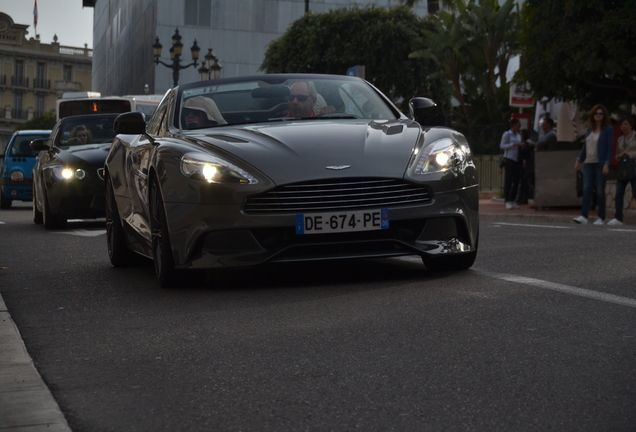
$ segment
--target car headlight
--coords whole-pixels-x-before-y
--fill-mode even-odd
[[[53,170],[54,177],[59,180],[70,180],[74,178],[81,180],[85,178],[86,172],[82,169],[76,169],[68,167],[58,167]]]
[[[453,140],[449,138],[442,138],[430,144],[420,151],[416,156],[416,161],[413,170],[413,174],[419,175],[433,173],[442,172],[462,164],[466,159],[466,152],[463,147]]]
[[[220,158],[202,153],[187,153],[182,157],[180,167],[183,174],[189,177],[205,181],[209,183],[226,183],[257,184],[259,180],[244,170],[231,163]]]
[[[17,170],[10,173],[10,179],[15,182],[19,182],[24,181],[24,176],[23,172]]]

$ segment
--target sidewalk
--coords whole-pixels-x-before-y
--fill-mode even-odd
[[[520,209],[506,210],[503,200],[489,197],[487,194],[482,194],[479,201],[479,212],[481,221],[496,222],[537,223],[561,223],[574,224],[572,219],[580,215],[580,207],[556,207],[538,210],[530,205],[519,205]],[[623,221],[625,225],[636,225],[636,213],[632,210],[626,210]],[[589,223],[592,224],[597,218],[597,212],[592,209],[589,213]],[[608,222],[613,218],[614,210],[610,209],[606,213],[606,222]]]

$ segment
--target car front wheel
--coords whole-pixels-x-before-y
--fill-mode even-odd
[[[39,225],[43,224],[43,213],[38,209],[37,202],[36,189],[34,185],[33,190],[33,202],[32,200],[33,208],[33,219],[34,223]]]
[[[106,184],[106,219],[107,241],[109,259],[114,267],[121,267],[130,266],[138,263],[141,257],[127,247],[123,226],[118,210],[113,188],[112,182],[109,177]]]

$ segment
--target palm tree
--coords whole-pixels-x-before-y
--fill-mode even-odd
[[[479,8],[473,3],[466,9],[463,21],[467,32],[471,35],[470,52],[475,63],[486,65],[487,83],[484,89],[489,113],[491,115],[493,108],[489,101],[498,101],[499,88],[506,86],[507,82],[506,74],[509,61],[518,51],[518,41],[520,37],[519,12],[514,10],[515,4],[513,0],[507,0],[500,6],[498,0],[478,0]]]
[[[416,39],[416,44],[422,47],[411,53],[408,58],[428,58],[434,60],[443,70],[451,82],[462,112],[468,119],[468,113],[462,92],[462,73],[466,68],[466,56],[464,52],[467,41],[461,15],[454,15],[444,11],[440,11],[437,18],[433,20],[434,30],[423,30],[423,37]],[[460,9],[464,3],[459,0]]]

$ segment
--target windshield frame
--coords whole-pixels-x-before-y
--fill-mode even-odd
[[[353,119],[374,121],[403,119],[407,118],[389,99],[370,83],[357,77],[342,75],[308,74],[265,74],[261,75],[228,78],[191,83],[177,87],[173,117],[171,126],[183,131],[196,129],[262,123],[279,122],[289,120],[328,120]],[[337,102],[341,104],[338,108],[339,112],[332,112],[323,116],[317,113],[308,117],[291,117],[287,112],[287,99],[290,84],[299,81],[309,81],[315,83],[318,97],[316,108],[321,96],[323,103]],[[261,87],[265,91],[273,91],[267,97],[278,103],[279,111],[273,111],[269,117],[270,109],[252,110],[248,104],[246,111],[234,112],[228,110],[228,103],[222,99],[235,91],[237,96]],[[218,95],[208,112],[216,108],[222,119],[218,122],[211,120],[202,126],[194,123],[186,124],[183,114],[187,100],[197,96],[207,95],[210,100],[213,94]],[[359,100],[371,102],[372,109],[364,109],[357,104],[352,94],[353,89],[358,92]],[[282,87],[286,87],[287,94],[280,93]],[[257,99],[247,101],[255,104]],[[217,115],[208,115],[216,120]],[[339,95],[334,93],[334,89],[338,89]],[[260,95],[255,98],[267,98]],[[217,92],[220,87],[224,92]],[[329,93],[323,96],[322,91]],[[371,115],[374,110],[378,112]]]
[[[72,116],[61,119],[54,141],[53,146],[60,148],[64,148],[84,146],[100,146],[112,143],[117,134],[112,130],[112,126],[119,113],[107,113],[102,114],[76,116]],[[78,126],[91,126],[87,128],[91,131],[90,142],[82,144],[70,142],[72,130]],[[99,124],[101,121],[110,123],[112,137],[106,137],[96,133],[95,125]]]

